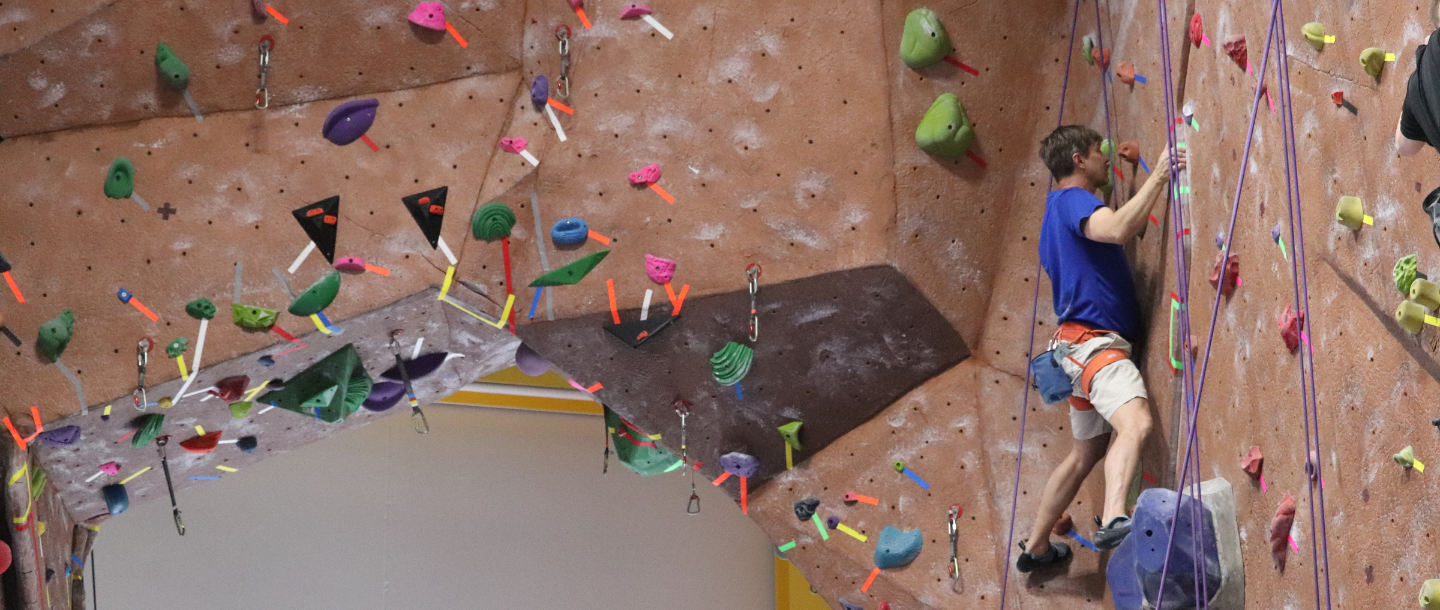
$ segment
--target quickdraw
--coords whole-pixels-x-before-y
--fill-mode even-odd
[[[558,49],[560,56],[560,75],[556,83],[556,93],[562,99],[569,98],[570,83],[569,73],[570,69],[569,37],[571,33],[567,25],[561,24],[555,28],[555,34],[558,40]]]
[[[133,394],[134,405],[137,410],[144,410],[148,404],[147,396],[145,388],[146,372],[148,364],[148,352],[153,348],[154,342],[147,337],[139,341],[137,347],[137,358],[138,376],[137,387]]]
[[[170,473],[168,466],[168,461],[165,448],[170,438],[169,434],[156,437],[157,449],[160,458],[172,507],[174,521],[179,535],[184,536],[186,531],[176,500]]]
[[[756,301],[758,290],[758,279],[762,273],[761,266],[757,263],[751,263],[745,270],[749,290],[750,302],[749,340],[755,343],[758,339],[758,333],[759,321]]]
[[[267,76],[270,57],[270,53],[274,47],[274,41],[270,36],[262,37],[258,44],[259,56],[259,79],[260,85],[256,92],[255,108],[260,109],[268,108],[270,99],[267,86]]]
[[[672,406],[681,419],[681,452],[682,476],[687,476],[687,469],[682,467],[688,464],[687,433],[687,419],[689,412],[689,404],[682,399],[677,398]],[[691,494],[687,506],[687,514],[694,515],[700,513],[700,499],[697,493],[693,475],[689,475],[691,480]]]

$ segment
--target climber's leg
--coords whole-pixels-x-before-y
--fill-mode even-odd
[[[1051,475],[1041,496],[1036,520],[1027,544],[1027,553],[1037,558],[1047,553],[1050,545],[1049,540],[1052,527],[1073,500],[1085,478],[1105,455],[1111,437],[1107,432],[1095,437],[1075,440],[1072,450]]]

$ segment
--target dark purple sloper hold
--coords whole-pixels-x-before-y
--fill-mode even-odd
[[[374,384],[363,405],[366,409],[377,412],[384,411],[396,405],[404,394],[404,386],[402,382],[388,381],[382,381]]]
[[[435,372],[446,360],[448,352],[435,352],[426,354],[414,359],[405,361],[406,370],[412,382],[425,377]],[[383,378],[398,381],[402,379],[398,365],[392,367],[381,374]]]
[[[530,91],[530,95],[532,103],[537,109],[543,107],[547,103],[548,97],[549,85],[547,76],[542,74],[536,77],[532,84]]]
[[[40,439],[50,445],[70,445],[76,442],[80,438],[81,430],[80,426],[71,425],[60,428],[45,431],[39,434]]]
[[[517,349],[515,357],[517,365],[521,372],[529,376],[538,376],[543,374],[552,368],[551,364],[531,348],[522,342]]]
[[[361,137],[373,124],[379,104],[378,99],[371,98],[346,102],[332,110],[322,125],[322,135],[328,140],[338,145],[348,145]]]

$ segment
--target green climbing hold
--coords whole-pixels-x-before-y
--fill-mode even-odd
[[[683,465],[682,460],[653,441],[643,432],[612,410],[602,405],[605,423],[617,456],[622,464],[640,476],[651,476],[673,471]]]
[[[134,191],[133,177],[134,169],[133,163],[127,157],[120,157],[111,162],[104,188],[104,192],[107,197],[114,199],[123,199],[131,196]]]
[[[306,290],[294,299],[288,309],[289,314],[299,316],[309,316],[320,312],[334,302],[341,285],[341,273],[332,270],[314,283]]]
[[[1398,324],[1408,332],[1412,334],[1419,334],[1424,328],[1427,312],[1424,306],[1409,300],[1405,300],[1400,302],[1396,312],[1396,320]]]
[[[799,421],[793,421],[778,427],[779,431],[787,445],[797,451],[802,449],[798,435],[803,422]]]
[[[1325,44],[1325,28],[1324,24],[1317,22],[1311,22],[1302,26],[1302,34],[1308,43],[1317,51],[1322,51]]]
[[[1398,464],[1408,469],[1414,467],[1415,463],[1415,458],[1412,446],[1407,446],[1391,458]]]
[[[74,331],[74,313],[69,309],[65,309],[56,317],[42,324],[39,329],[37,344],[42,354],[51,362],[57,362],[68,345]]]
[[[243,328],[255,330],[267,330],[278,321],[279,311],[259,307],[236,304],[232,304],[232,316],[234,323]]]
[[[589,255],[576,261],[547,273],[530,282],[529,287],[542,287],[577,284],[603,260],[611,251],[604,250]]]
[[[943,93],[933,103],[922,119],[916,131],[916,143],[920,149],[930,154],[946,158],[955,158],[964,155],[970,148],[974,140],[974,130],[962,104],[953,93]]]
[[[480,207],[472,217],[472,233],[474,238],[488,242],[492,242],[510,236],[512,227],[516,222],[516,218],[512,210],[502,202],[492,202]]]
[[[330,423],[339,423],[359,409],[373,385],[353,344],[348,344],[286,382],[283,389],[269,392],[258,399],[259,403],[270,404]]]
[[[1412,282],[1417,278],[1417,255],[1412,254],[1398,259],[1393,269],[1393,275],[1397,289],[1403,294],[1409,296]]]
[[[216,305],[208,299],[203,297],[187,303],[185,310],[187,314],[196,319],[213,319],[216,314]]]
[[[905,64],[912,69],[919,69],[939,62],[954,49],[946,31],[933,10],[926,8],[917,8],[908,14],[906,18],[900,46],[900,54]]]
[[[171,48],[162,42],[157,44],[154,59],[154,63],[163,80],[172,87],[178,90],[183,90],[187,88],[190,75],[189,69],[184,62],[180,60]]]
[[[188,347],[188,338],[184,337],[178,337],[168,344],[166,348],[166,353],[168,357],[175,358],[184,354]]]
[[[233,419],[242,419],[247,416],[253,406],[253,402],[249,401],[240,401],[240,402],[229,403],[229,409]]]
[[[161,430],[165,418],[164,414],[154,413],[144,415],[139,419],[137,429],[131,439],[131,445],[138,448],[146,446],[158,436]]]
[[[754,352],[752,348],[732,341],[728,343],[711,357],[712,373],[714,379],[722,385],[733,385],[741,381],[747,374],[752,364]]]
[[[1361,54],[1359,59],[1364,68],[1365,72],[1373,78],[1379,78],[1383,70],[1386,58],[1386,54],[1384,50],[1379,48],[1372,47],[1364,50]]]
[[[1093,51],[1097,45],[1094,35],[1088,34],[1082,37],[1082,56],[1088,65],[1095,65],[1095,60],[1093,56]]]
[[[1426,610],[1440,610],[1440,579],[1431,579],[1424,582],[1420,591],[1418,600],[1422,608]]]

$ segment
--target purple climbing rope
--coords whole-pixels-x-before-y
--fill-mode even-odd
[[[1038,310],[1040,263],[1038,259],[1035,274],[1036,281],[1032,301],[1032,316],[1030,324],[1030,333],[1024,365],[1025,381],[1022,390],[1022,407],[1020,411],[1020,430],[1017,450],[1011,513],[1006,545],[1006,558],[1002,570],[1002,587],[1000,610],[1004,610],[1007,598],[1009,570],[1014,540],[1014,531],[1024,444],[1025,427],[1031,381],[1029,364],[1032,356]],[[1075,8],[1073,12],[1068,49],[1058,111],[1057,126],[1063,125],[1064,109],[1069,76],[1074,47],[1074,36],[1078,19],[1079,4],[1080,0],[1076,0]],[[1047,187],[1047,193],[1053,185],[1053,175]]]

